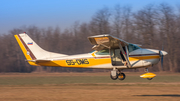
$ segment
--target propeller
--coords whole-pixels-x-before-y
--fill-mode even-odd
[[[164,50],[164,41],[162,39],[162,50],[159,50],[159,54],[161,63],[161,67],[162,71],[164,71],[163,64],[163,57],[168,54],[166,51],[162,51]]]
[[[159,50],[159,54],[161,63],[161,67],[162,71],[164,70],[163,65],[163,57],[168,54],[168,53],[162,50]]]
[[[161,63],[161,67],[162,71],[164,71],[163,64],[163,55],[161,51],[159,50],[160,59]],[[164,48],[164,44],[162,44],[162,52]]]
[[[160,59],[161,63],[161,67],[162,71],[164,71],[163,64],[163,53],[159,50]]]

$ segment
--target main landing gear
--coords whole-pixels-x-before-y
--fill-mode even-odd
[[[120,71],[122,70],[113,69],[111,72],[110,76],[112,80],[117,80],[115,79],[124,80],[126,76],[125,75],[125,74]]]

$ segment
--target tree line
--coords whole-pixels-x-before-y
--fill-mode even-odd
[[[44,49],[49,51],[71,55],[74,54],[86,53],[92,51],[92,46],[87,38],[89,36],[103,34],[110,34],[114,36],[118,37],[128,42],[142,45],[142,48],[149,48],[161,50],[162,49],[169,53],[164,58],[164,70],[172,72],[180,72],[180,41],[179,43],[180,35],[180,6],[172,6],[166,3],[162,3],[157,5],[151,4],[146,5],[141,10],[133,11],[132,6],[126,6],[116,5],[112,8],[104,7],[96,12],[94,14],[89,22],[84,22],[82,23],[77,21],[69,28],[63,30],[59,27],[54,28],[50,27],[42,29],[35,26],[23,26],[23,27],[10,30],[9,33],[3,34],[5,35],[0,34],[0,72],[32,72],[36,71],[59,72],[65,72],[80,71],[78,72],[87,71],[98,71],[100,70],[86,69],[73,68],[45,67],[38,67],[30,66],[26,61],[25,63],[25,58],[13,35],[25,32],[39,45]],[[149,68],[150,71],[162,71],[160,64]]]

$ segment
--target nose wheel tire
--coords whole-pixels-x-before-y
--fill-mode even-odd
[[[152,80],[154,78],[147,78],[148,80]]]
[[[125,75],[124,73],[119,73],[118,76],[119,81],[120,80],[124,80],[126,76]]]

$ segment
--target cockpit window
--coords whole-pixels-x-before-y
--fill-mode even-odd
[[[95,53],[97,55],[109,55],[109,50],[107,49],[105,50],[101,50]]]
[[[140,49],[140,47],[136,45],[133,44],[129,44],[128,47],[129,52],[131,52],[135,50]]]
[[[92,53],[96,51],[94,50],[90,52],[88,53]]]

